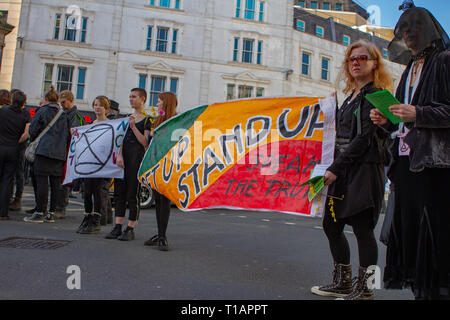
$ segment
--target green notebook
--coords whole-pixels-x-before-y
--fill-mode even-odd
[[[388,108],[392,105],[401,104],[388,90],[382,90],[371,94],[368,94],[364,97],[375,107],[387,118],[394,124],[397,124],[404,121],[400,118],[394,115]]]

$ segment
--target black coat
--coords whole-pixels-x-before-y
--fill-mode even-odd
[[[65,161],[67,156],[68,144],[70,140],[70,129],[67,114],[63,112],[63,113],[53,126],[47,131],[41,139],[37,148],[36,155],[38,155],[57,160]],[[40,108],[32,120],[29,128],[29,132],[31,141],[34,141],[38,136],[47,126],[58,112],[60,108],[58,104],[50,103]]]
[[[416,106],[416,122],[405,124],[410,130],[404,141],[410,146],[410,170],[414,172],[422,171],[425,167],[430,168],[450,168],[450,50],[441,51],[436,49],[426,57],[422,70],[421,78],[410,105]],[[404,72],[398,86],[396,94],[396,98],[402,103],[404,103],[405,91],[409,84],[406,83],[409,71],[412,66],[412,60]],[[390,147],[390,152],[392,156],[390,167],[391,169],[398,157],[398,139],[394,139]],[[397,129],[391,126],[390,131]]]
[[[377,222],[381,208],[384,191],[385,180],[383,167],[384,157],[384,147],[387,135],[370,120],[370,110],[374,107],[365,99],[365,95],[379,90],[370,83],[362,89],[360,94],[351,102],[349,96],[337,112],[336,123],[336,138],[345,138],[350,141],[344,150],[336,148],[334,161],[328,169],[338,177],[336,181],[328,187],[328,196],[334,197],[334,209],[337,219],[348,218],[372,207],[373,225]],[[360,112],[360,133],[358,133],[358,108]]]

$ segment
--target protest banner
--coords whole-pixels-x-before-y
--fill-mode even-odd
[[[67,166],[65,178],[63,184],[67,184],[78,178],[123,178],[124,170],[116,165],[116,159],[128,126],[128,118],[121,118],[73,128],[73,132],[67,158]]]
[[[335,104],[333,96],[326,99],[298,97],[281,97],[279,98],[260,98],[239,100],[197,107],[166,121],[155,130],[154,137],[145,155],[138,174],[139,180],[164,195],[184,211],[189,211],[212,208],[244,209],[282,212],[312,216],[320,216],[323,210],[324,196],[317,196],[311,203],[308,198],[309,186],[299,186],[310,178],[311,172],[317,164],[326,164],[332,160],[333,156],[335,134],[334,129],[334,116]],[[327,158],[322,160],[324,153]]]

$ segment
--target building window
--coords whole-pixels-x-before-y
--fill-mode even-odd
[[[45,64],[44,71],[44,81],[43,92],[42,96],[46,96],[44,95],[49,91],[52,84],[52,77],[54,64]]]
[[[145,90],[146,88],[147,79],[147,75],[145,74],[139,74],[139,82],[138,87]]]
[[[312,9],[317,9],[318,8],[317,1],[311,1],[310,6]]]
[[[348,46],[350,43],[350,36],[346,35],[343,35],[343,39],[342,41],[343,45]]]
[[[264,19],[264,8],[265,4],[264,2],[260,2],[259,18],[259,20],[261,23]]]
[[[152,26],[148,26],[147,39],[146,46],[146,50],[151,50],[152,36],[152,32],[153,28]]]
[[[322,58],[321,78],[323,80],[329,80],[329,62],[330,60],[326,58]]]
[[[302,75],[310,75],[310,62],[311,54],[306,52],[303,52],[302,55]]]
[[[234,38],[234,44],[233,57],[233,61],[238,61],[239,44],[239,38]]]
[[[323,38],[324,34],[324,28],[320,26],[316,26],[316,36]]]
[[[226,100],[231,100],[235,99],[234,91],[235,89],[235,85],[233,84],[227,84],[227,95]]]
[[[244,18],[248,20],[254,20],[255,10],[255,0],[245,0],[245,9]]]
[[[60,92],[64,90],[70,90],[71,92],[72,86],[72,82],[74,66],[68,66],[58,65],[58,71],[57,86],[56,91]]]
[[[170,0],[159,0],[159,6],[162,7],[170,8]]]
[[[323,9],[326,10],[330,10],[330,3],[328,2],[324,2],[323,5]]]
[[[166,79],[165,77],[157,76],[152,76],[151,79],[151,84],[149,101],[149,105],[152,106],[156,106],[158,98],[158,94],[165,91],[165,83]]]
[[[388,50],[385,48],[383,48],[382,52],[383,50],[383,57],[384,59],[388,59]]]
[[[78,71],[78,81],[77,86],[76,99],[82,100],[84,97],[85,86],[86,74],[86,68],[79,68]]]
[[[302,20],[297,19],[296,22],[296,29],[300,31],[303,31],[304,33],[305,29],[305,22]]]
[[[257,59],[257,64],[259,64],[259,66],[262,62],[262,41],[258,41]]]
[[[248,63],[252,63],[253,50],[253,46],[254,40],[246,39],[244,39],[243,42],[242,61],[243,62]]]
[[[303,0],[298,0],[296,4],[301,7],[304,8],[305,6],[305,1]]]
[[[240,17],[241,4],[241,0],[237,0],[236,5],[236,13],[235,17],[238,18]]]
[[[179,30],[175,29],[173,30],[172,45],[172,53],[175,54],[176,54],[177,39],[178,31]]]
[[[178,78],[171,78],[170,81],[170,92],[174,93],[176,96],[177,92],[178,82]]]
[[[72,41],[76,41],[76,28],[68,24],[68,19],[69,21],[70,16],[66,16],[65,23],[65,29],[64,40]]]
[[[158,27],[157,31],[156,50],[156,51],[161,52],[167,52],[167,46],[168,34],[169,30],[168,28],[164,28]]]
[[[248,98],[252,96],[253,87],[244,85],[240,85],[238,88],[238,98]]]
[[[60,27],[61,21],[61,14],[56,14],[55,28],[54,31],[54,39],[58,40],[59,38]]]
[[[180,9],[180,0],[175,0],[175,9]]]
[[[256,97],[260,97],[264,96],[264,88],[261,87],[257,87],[256,90]]]
[[[343,4],[341,3],[336,3],[335,8],[336,11],[343,11]]]
[[[82,19],[82,23],[81,36],[80,41],[81,43],[85,43],[86,42],[86,38],[87,24],[88,18],[84,17]]]

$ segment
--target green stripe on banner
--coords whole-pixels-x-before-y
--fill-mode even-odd
[[[176,129],[178,138],[185,134],[194,123],[199,116],[200,116],[209,105],[203,105],[187,111],[167,121],[158,127],[155,132],[151,143],[143,161],[139,175],[147,171],[159,162],[179,140],[172,140],[172,134]]]

